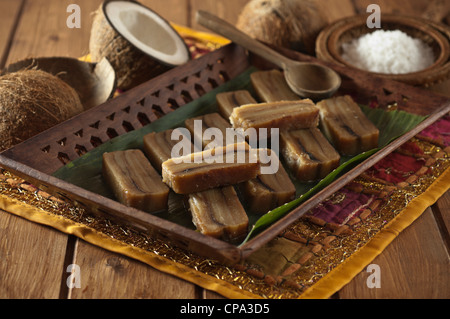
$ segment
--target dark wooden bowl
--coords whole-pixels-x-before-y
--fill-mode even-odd
[[[399,30],[404,32],[414,38],[421,39],[433,49],[436,58],[434,64],[424,70],[412,73],[404,74],[388,74],[365,71],[370,74],[390,79],[417,86],[429,86],[440,82],[447,79],[450,75],[450,28],[444,25],[416,17],[382,14],[381,21],[383,30]],[[371,29],[367,27],[367,15],[359,15],[343,19],[336,22],[324,29],[319,35],[316,42],[316,55],[320,59],[346,66],[350,68],[357,68],[342,58],[342,44],[347,43],[368,33],[373,32],[380,29]]]

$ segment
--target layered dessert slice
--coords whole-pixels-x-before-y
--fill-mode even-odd
[[[211,189],[198,193],[189,194],[187,198],[192,216],[192,220],[198,231],[206,235],[227,240],[239,239],[247,234],[248,226],[248,218],[244,209],[232,185],[227,187]],[[159,164],[161,171],[162,163],[170,159],[172,154],[172,148],[179,142],[173,140],[172,135],[173,130],[168,130],[158,133],[151,133],[145,136],[145,145],[147,152]],[[194,149],[194,145],[190,142],[186,140],[187,147]]]
[[[291,172],[298,181],[311,181],[321,179],[325,177],[340,165],[340,156],[318,128],[311,128],[302,130],[288,131],[284,131],[280,133],[280,141],[281,153]]]
[[[293,130],[313,127],[317,127],[319,123],[319,110],[312,101],[308,99],[303,99],[305,100],[273,102],[253,104],[248,104],[234,109],[230,118],[230,122],[234,128],[241,128],[244,130],[251,128],[257,129],[264,128],[268,129],[275,128],[282,130]]]
[[[182,194],[189,194],[203,191],[209,189],[233,185],[255,178],[260,174],[260,165],[255,151],[251,149],[247,143],[244,142],[223,147],[215,148],[192,154],[174,159],[169,159],[162,164],[162,172],[163,180],[175,193]]]
[[[286,81],[284,75],[281,71],[275,69],[273,70],[263,71],[259,71],[252,73],[250,77],[253,88],[257,95],[260,100],[266,102],[289,101],[299,100],[303,99],[297,95],[291,90]]]
[[[323,132],[332,142],[338,151],[343,155],[356,155],[361,153],[378,147],[379,131],[375,126],[365,115],[357,104],[353,100],[350,96],[341,96],[321,101],[317,105],[320,111],[320,124]]]
[[[258,149],[258,156],[263,174],[258,175],[255,179],[250,180],[240,184],[239,187],[248,205],[249,211],[256,214],[261,214],[266,213],[271,210],[291,201],[295,198],[296,189],[289,176],[279,160],[278,156],[271,149]]]
[[[219,113],[226,119],[228,120],[234,108],[237,107],[248,104],[256,104],[257,102],[250,93],[249,91],[245,90],[238,90],[236,91],[220,93],[216,95],[216,99],[218,106]]]
[[[210,149],[216,147],[222,147],[236,142],[227,143],[227,129],[232,129],[231,124],[226,120],[218,113],[211,113],[205,115],[193,118],[188,119],[185,121],[185,125],[192,135],[195,141],[201,141],[201,143],[193,143],[197,145],[201,144],[203,149]]]
[[[144,136],[143,141],[143,148],[152,165],[161,173],[162,167],[162,163],[171,158],[175,154],[179,156],[187,155],[196,151],[200,151],[200,149],[196,149],[190,140],[190,137],[185,134],[181,129],[171,129],[160,132],[153,132]]]
[[[201,233],[205,235],[230,241],[235,241],[244,239],[248,231],[249,219],[243,207],[233,186],[229,186],[203,191],[189,195],[189,204],[192,215],[192,220],[194,224]]]
[[[155,212],[167,209],[168,204],[169,188],[162,182],[161,177],[152,166],[141,150],[127,150],[107,153],[103,154],[103,161],[102,174],[107,184],[111,189],[118,201],[127,206],[132,207],[148,212]]]

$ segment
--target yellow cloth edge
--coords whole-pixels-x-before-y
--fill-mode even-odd
[[[424,213],[426,209],[432,205],[450,189],[450,167],[445,172],[434,181],[426,191],[418,196],[409,203],[403,211],[378,233],[363,247],[353,254],[346,260],[331,271],[314,285],[307,289],[300,297],[300,299],[325,299],[329,298],[350,282],[353,278],[367,267],[398,235]]]
[[[0,194],[0,209],[8,212],[25,219],[42,225],[49,226],[64,233],[75,236],[87,242],[100,247],[123,255],[145,263],[160,271],[170,274],[202,287],[202,288],[214,291],[230,299],[257,299],[262,297],[242,290],[226,282],[218,280],[212,277],[192,269],[180,263],[177,263],[153,253],[139,248],[128,245],[120,241],[110,237],[89,227],[57,215],[52,214],[35,207],[7,197]]]

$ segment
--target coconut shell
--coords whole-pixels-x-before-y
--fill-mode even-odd
[[[2,71],[1,75],[26,69],[31,69],[40,70],[52,74],[56,76],[65,82],[76,91],[84,107],[84,110],[88,110],[105,102],[113,96],[116,90],[115,77],[115,72],[109,62],[105,59],[97,63],[91,63],[68,57],[41,57],[37,58],[31,58],[20,60],[9,65]]]
[[[138,85],[171,69],[171,67],[163,64],[147,55],[143,53],[117,32],[109,23],[104,14],[103,5],[95,11],[92,26],[89,46],[91,58],[94,63],[106,58],[116,72],[117,88],[123,90],[128,90]]]
[[[246,4],[238,18],[236,27],[245,33],[258,40],[276,46],[295,50],[310,54],[314,54],[315,42],[320,31],[326,26],[326,22],[317,8],[315,0],[251,0]]]
[[[0,76],[0,151],[5,150],[84,111],[83,107],[75,90],[59,78],[49,73],[38,70],[24,70]]]

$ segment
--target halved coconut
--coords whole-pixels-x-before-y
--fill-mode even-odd
[[[90,53],[93,61],[99,61],[105,57],[110,62],[116,73],[118,88],[127,90],[144,82],[176,66],[186,63],[190,58],[190,52],[185,42],[166,20],[150,9],[137,2],[115,0],[111,1],[105,1],[97,11],[94,18],[90,41]]]

